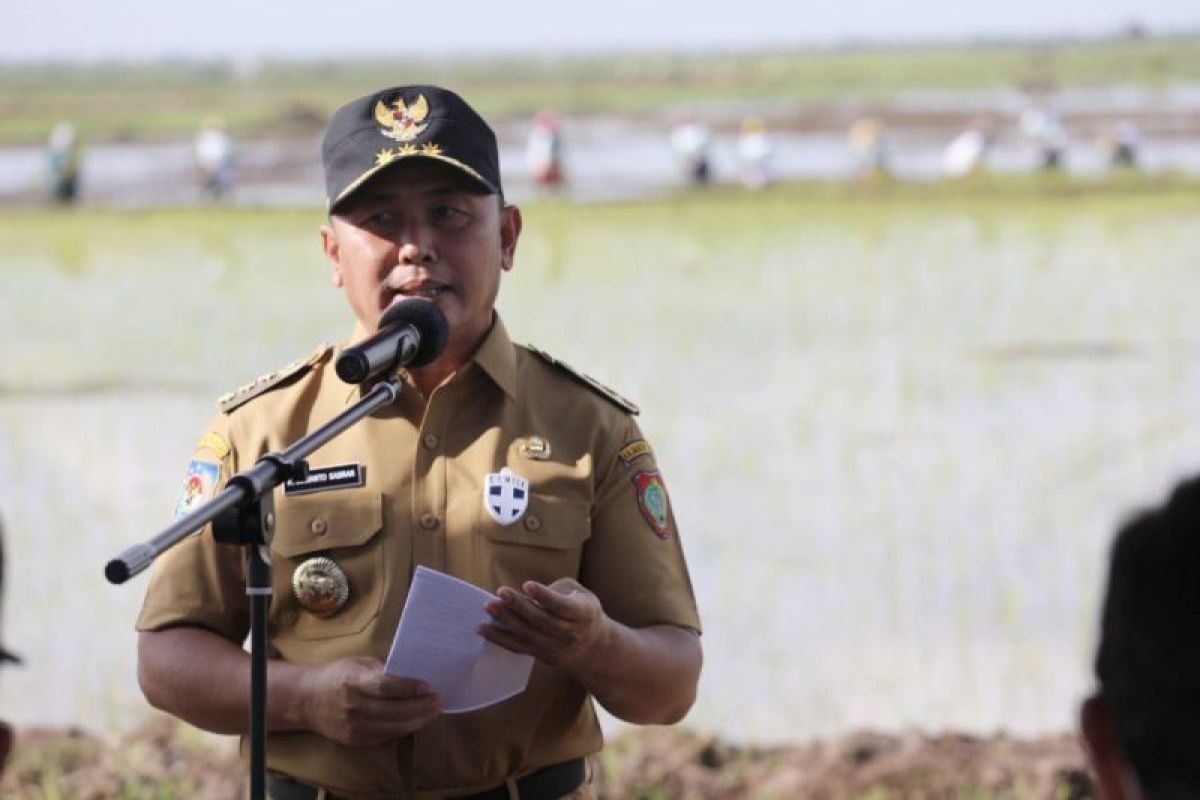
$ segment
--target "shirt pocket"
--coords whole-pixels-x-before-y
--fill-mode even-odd
[[[280,634],[311,640],[332,638],[360,633],[378,616],[384,593],[385,576],[382,536],[382,497],[379,493],[358,491],[353,494],[326,493],[282,499],[276,503],[277,526],[272,545],[275,600],[271,621]],[[344,573],[348,586],[348,599],[339,609],[321,614],[306,609],[298,601],[292,587],[293,574],[305,561],[317,557],[329,558]]]
[[[531,490],[528,506],[522,516],[507,526],[499,524],[483,509],[479,510],[484,539],[482,572],[491,577],[496,585],[519,586],[523,581],[532,580],[548,583],[563,577],[578,578],[583,545],[590,535],[590,504],[581,500],[547,495]]]

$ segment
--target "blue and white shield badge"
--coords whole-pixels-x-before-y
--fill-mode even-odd
[[[506,526],[520,518],[526,510],[528,503],[528,480],[512,472],[507,466],[496,473],[490,473],[485,477],[483,500],[488,514],[499,524]]]

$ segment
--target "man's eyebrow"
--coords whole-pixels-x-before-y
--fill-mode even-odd
[[[470,194],[470,190],[466,187],[456,183],[450,184],[436,185],[426,190],[423,194],[430,195],[466,194]]]
[[[466,194],[470,192],[466,187],[453,183],[437,184],[421,190],[420,196],[441,196],[455,194]],[[381,189],[377,191],[364,193],[362,200],[369,202],[385,202],[403,196],[404,191],[400,189]]]
[[[381,187],[374,190],[366,189],[356,196],[355,206],[368,206],[379,203],[386,203],[404,195],[404,189]],[[456,182],[449,182],[442,184],[434,184],[422,190],[419,196],[426,197],[443,197],[455,195],[473,195],[472,187],[466,186]]]

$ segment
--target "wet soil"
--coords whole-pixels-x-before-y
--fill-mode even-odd
[[[715,735],[676,728],[642,728],[616,737],[596,763],[596,779],[600,797],[609,800],[635,798],[729,800],[736,798],[852,798],[934,800],[941,798],[999,798],[1075,800],[1094,796],[1079,739],[1069,734],[1023,739],[1000,735],[983,737],[951,733],[932,735],[915,732],[896,734],[864,732],[798,745],[762,747],[736,746]],[[245,767],[231,741],[203,736],[164,717],[131,732],[93,734],[75,730],[20,730],[17,749],[0,788],[0,795],[17,800],[63,797],[79,800],[138,797],[229,798],[245,795]]]

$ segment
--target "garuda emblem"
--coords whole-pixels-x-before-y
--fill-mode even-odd
[[[397,98],[390,106],[379,100],[374,109],[375,118],[384,127],[380,132],[385,136],[400,142],[408,142],[420,135],[428,126],[425,120],[429,112],[429,105],[424,95],[420,95],[410,106],[406,105],[402,98]]]

